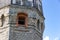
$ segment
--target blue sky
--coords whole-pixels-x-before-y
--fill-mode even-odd
[[[43,35],[44,39],[45,40],[60,40],[60,0],[42,0],[43,11],[45,18],[45,26],[44,37]]]

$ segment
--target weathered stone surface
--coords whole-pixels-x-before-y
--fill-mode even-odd
[[[8,7],[4,7],[6,8],[0,9],[0,40],[9,40],[9,23],[8,25],[9,21],[9,15],[8,17],[9,12],[9,8]],[[4,17],[4,22],[2,26],[2,18],[1,17],[3,13]]]
[[[19,6],[19,5],[10,5],[10,6],[3,7],[4,5],[7,5],[11,3],[9,1],[11,1],[11,0],[5,0],[6,2],[3,1],[3,0],[0,0],[1,2],[0,3],[2,3],[0,6],[1,9],[0,9],[0,40],[42,40],[42,36],[43,34],[42,34],[44,30],[44,18],[42,17],[42,15],[38,15],[40,14],[36,8],[33,8],[33,7],[30,8],[30,7],[27,8],[26,6],[24,7],[24,6]],[[24,26],[23,25],[17,26],[17,15],[18,13],[23,12],[23,13],[26,13],[29,16],[27,17],[27,22],[29,23],[27,24],[28,25],[27,28]],[[2,21],[2,17],[1,16],[2,16],[2,14],[4,15],[4,21]],[[43,26],[41,26],[41,23],[43,23]],[[38,20],[39,20],[39,23],[38,23]],[[3,7],[2,9],[1,7]],[[2,25],[2,24],[4,24]],[[2,2],[3,2],[3,3]],[[2,5],[2,6],[1,6]],[[39,24],[39,25],[38,25]]]
[[[11,0],[0,0],[0,8],[2,8],[3,7],[11,4]]]

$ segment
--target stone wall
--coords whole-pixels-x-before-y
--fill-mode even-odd
[[[21,7],[23,8],[19,7],[21,8],[18,7],[18,8],[14,6],[15,7],[11,7],[9,12],[10,12],[9,16],[10,14],[10,21],[9,19],[10,25],[10,33],[9,31],[10,35],[9,33],[9,39],[12,40],[41,40],[42,37],[41,34],[42,36],[41,31],[41,27],[39,31],[39,29],[36,28],[38,27],[37,24],[37,20],[41,21],[40,20],[40,16],[39,16],[37,11],[29,8],[25,8]],[[16,26],[16,24],[17,20],[16,22],[17,14],[20,12],[27,13],[28,15],[28,27],[26,29],[25,26]],[[42,26],[38,26],[40,27]]]
[[[0,8],[4,7],[8,5],[10,5],[11,1],[12,0],[0,0]]]
[[[10,7],[4,7],[4,8],[0,9],[0,40],[43,40],[41,39],[42,38],[42,33],[41,32],[42,30],[41,30],[41,22],[44,22],[44,19],[39,15],[38,11],[35,9],[34,8],[26,8],[26,7],[23,7],[23,6],[21,7],[20,6],[10,6]],[[28,27],[26,29],[25,26],[20,26],[18,27],[16,26],[16,22],[17,20],[16,21],[17,13],[19,13],[19,12],[23,12],[28,14]],[[2,14],[4,15],[4,19],[6,20],[4,21],[3,26],[1,26],[2,25],[1,16],[2,16]],[[39,19],[40,23],[39,23],[39,29],[37,28],[38,26],[37,26],[37,22]],[[39,30],[40,29],[40,30]]]
[[[23,28],[20,26],[21,27],[16,27],[14,26],[13,28],[13,26],[9,29],[11,29],[10,32],[10,34],[9,39],[12,40],[41,40],[42,36],[40,32],[35,28],[33,27],[35,26],[31,26],[26,29],[27,28]]]
[[[5,7],[5,8],[0,9],[0,40],[9,40],[9,23],[8,25],[9,21],[9,7]],[[1,19],[2,15],[4,15],[4,21],[2,26],[2,17]]]

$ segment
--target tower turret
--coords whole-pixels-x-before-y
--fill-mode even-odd
[[[1,40],[42,40],[43,33],[44,29],[44,18],[42,8],[42,4],[41,0],[9,0],[8,4],[9,3],[7,6],[1,7],[0,12],[0,34],[1,36],[0,35]],[[6,3],[7,3],[7,2],[6,1]]]

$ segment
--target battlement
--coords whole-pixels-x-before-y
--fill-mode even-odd
[[[14,5],[24,6],[37,8],[40,12],[42,9],[42,5],[41,0],[11,0],[11,4]]]

